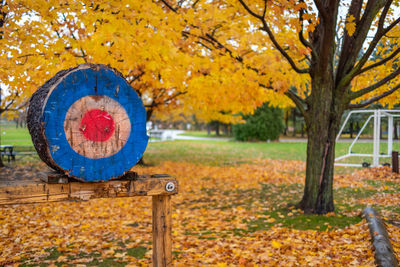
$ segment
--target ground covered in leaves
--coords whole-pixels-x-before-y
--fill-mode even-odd
[[[173,197],[173,244],[174,266],[233,266],[277,265],[282,266],[374,266],[374,257],[366,221],[360,215],[365,205],[373,205],[381,214],[386,222],[396,253],[400,254],[400,178],[384,168],[366,169],[335,176],[335,202],[336,212],[321,216],[305,215],[293,205],[301,199],[305,167],[304,162],[276,160],[252,160],[251,162],[224,166],[212,166],[178,162],[165,162],[155,167],[135,167],[135,171],[142,173],[169,173],[179,180],[179,194]],[[136,197],[135,198],[101,199],[84,202],[64,202],[0,207],[0,265],[43,266],[148,266],[151,262],[151,197]],[[3,170],[0,176],[1,181],[15,173],[28,179],[44,167],[38,164],[34,166],[26,165]]]

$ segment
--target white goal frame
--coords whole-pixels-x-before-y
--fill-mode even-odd
[[[372,157],[373,161],[372,162],[371,167],[379,167],[379,159],[382,158],[392,157],[393,143],[393,132],[394,128],[393,126],[395,117],[400,117],[400,110],[388,110],[376,109],[374,110],[356,110],[349,112],[336,138],[336,142],[338,142],[343,131],[352,114],[366,114],[371,113],[349,147],[347,155],[340,156],[335,158],[335,166],[365,167],[362,163],[358,164],[350,163],[342,163],[336,162],[350,157]],[[373,154],[352,153],[352,149],[354,145],[359,139],[360,136],[370,121],[372,119],[374,124],[373,137]],[[388,126],[387,149],[387,154],[380,154],[380,144],[381,140],[380,136],[381,120],[384,116],[388,118]]]

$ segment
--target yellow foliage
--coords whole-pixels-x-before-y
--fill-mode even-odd
[[[268,100],[274,106],[286,107],[294,105],[284,94],[292,85],[301,98],[310,94],[310,76],[295,73],[288,63],[274,47],[264,31],[256,30],[262,26],[259,21],[248,13],[237,0],[207,1],[169,1],[170,5],[177,8],[175,13],[161,1],[105,1],[71,0],[66,5],[63,1],[25,0],[10,3],[1,8],[8,13],[0,40],[0,78],[10,97],[17,97],[17,102],[22,103],[41,85],[58,71],[85,62],[107,64],[121,71],[142,98],[147,108],[153,110],[158,117],[176,114],[195,115],[202,121],[219,120],[226,122],[236,122],[240,120],[237,114],[249,114]],[[307,57],[311,58],[311,51],[298,40],[299,31],[303,29],[305,37],[314,30],[319,18],[311,1],[270,3],[265,13],[267,23],[273,31],[278,43],[285,44],[284,49],[300,68],[308,68]],[[353,80],[354,92],[372,83],[371,78],[382,78],[394,68],[395,57],[375,71],[370,71]],[[354,15],[346,17],[345,28],[350,37],[354,34],[356,25]],[[399,45],[397,39],[385,37],[382,42],[389,45],[377,48],[380,55],[384,55],[385,49]],[[247,1],[250,8],[259,15],[264,11],[263,1]],[[380,93],[398,83],[396,78],[376,92],[369,93],[366,97]],[[398,102],[398,95],[394,94],[381,102],[390,105]],[[296,14],[303,9],[304,26],[300,24],[299,20],[289,14]],[[391,37],[400,35],[400,30],[396,26],[391,32]],[[1,108],[9,103],[11,99],[2,99]]]
[[[346,19],[346,22],[345,27],[347,32],[349,36],[352,36],[354,34],[356,27],[355,19],[353,15],[349,15]]]

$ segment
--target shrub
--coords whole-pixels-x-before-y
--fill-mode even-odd
[[[267,102],[265,103],[255,111],[253,115],[247,115],[243,117],[246,122],[243,124],[238,124],[234,125],[233,129],[233,133],[236,140],[243,141],[254,141],[258,140],[261,141],[274,140],[278,139],[280,135],[284,128],[283,121],[283,113],[281,109],[277,108],[269,107]]]

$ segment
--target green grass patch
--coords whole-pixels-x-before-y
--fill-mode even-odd
[[[373,180],[366,180],[366,183],[375,187],[379,187],[384,189],[383,192],[388,193],[395,193],[400,191],[400,183],[393,182],[391,181]]]
[[[51,253],[46,257],[46,260],[55,260],[59,257],[62,256],[62,253],[57,250],[57,248],[52,248],[44,250]]]
[[[149,144],[144,155],[144,160],[151,164],[159,164],[164,161],[182,161],[194,163],[199,163],[207,165],[231,165],[244,163],[251,159],[278,159],[305,160],[306,143],[254,143],[227,141],[219,141],[197,140],[182,141],[155,142]]]
[[[349,199],[349,198],[360,199],[370,197],[377,193],[379,191],[378,190],[362,188],[343,187],[334,190],[334,195],[336,200],[339,201],[345,201]]]
[[[98,260],[100,259],[95,259],[92,261],[88,263],[83,263],[87,266],[92,266],[107,267],[111,266],[120,267],[125,266],[128,264],[125,262],[121,262],[115,261],[115,258],[105,258],[105,259]]]
[[[144,258],[147,251],[147,249],[145,247],[141,246],[137,247],[127,249],[127,254],[130,256],[134,257],[138,259],[140,259]]]
[[[269,217],[265,218],[261,217],[254,220],[244,220],[244,222],[248,224],[249,231],[266,230],[273,226],[277,226],[291,228],[301,230],[313,230],[324,231],[328,229],[343,228],[349,225],[358,223],[362,220],[361,216],[357,216],[351,217],[339,215],[330,216],[324,215],[315,215],[298,213],[294,212],[290,209],[282,209],[269,212],[263,213]]]
[[[10,145],[29,146],[33,146],[32,142],[31,137],[27,128],[20,128],[22,127],[17,128],[13,125],[1,125],[0,127],[1,143],[3,145]]]
[[[208,138],[206,137],[218,138],[233,138],[233,136],[227,135],[226,135],[222,133],[220,135],[216,135],[216,133],[215,132],[211,132],[209,135],[206,131],[186,131],[183,133],[179,135],[186,136],[195,137]]]
[[[247,142],[225,141],[195,140],[175,140],[177,141],[155,142],[149,144],[144,155],[145,162],[157,165],[164,161],[181,161],[216,166],[237,165],[235,164],[249,163],[253,160],[258,159],[270,159],[295,160],[306,161],[306,150],[307,144],[299,142]],[[343,155],[347,153],[350,143],[336,143],[336,155]],[[362,143],[357,146],[357,153],[372,153],[372,143]],[[353,163],[372,162],[372,158],[364,157],[365,158],[356,157],[346,160]],[[355,169],[349,168],[336,168],[342,173],[347,173],[349,169],[351,172]],[[382,159],[380,163],[388,162],[390,159]],[[381,144],[383,149],[387,144]],[[394,149],[400,149],[400,143],[399,147]]]

